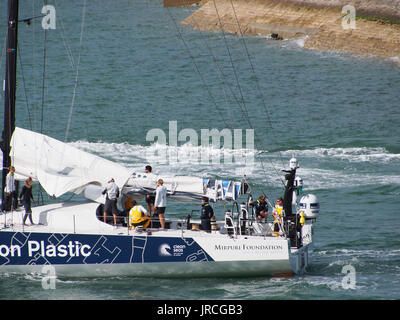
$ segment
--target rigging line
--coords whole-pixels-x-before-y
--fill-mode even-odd
[[[168,7],[166,7],[169,14],[176,28],[180,38],[182,41],[191,59],[192,60],[196,70],[198,73],[204,85],[218,112],[226,127],[228,127],[227,122],[226,124],[225,120],[220,112],[214,97],[211,92],[209,87],[206,83],[204,78],[201,73],[197,64],[192,54],[177,25],[175,20],[172,15]]]
[[[82,19],[81,26],[80,41],[78,59],[76,68],[76,72],[75,81],[72,99],[69,115],[66,131],[65,137],[64,141],[67,142],[68,137],[70,128],[71,126],[72,117],[74,106],[79,76],[79,69],[81,56],[81,52],[83,40],[83,34],[85,21],[86,1],[87,0],[84,0],[84,2],[82,10]]]
[[[44,96],[45,84],[46,64],[46,49],[47,35],[47,31],[45,28],[44,33],[44,42],[43,61],[42,81],[42,95],[41,110],[41,114],[40,133],[43,133],[44,107]]]
[[[245,103],[243,94],[238,78],[233,62],[231,53],[226,39],[225,32],[216,4],[215,0],[213,0],[213,2],[217,15],[219,23],[220,28],[222,32],[224,41],[230,61],[232,68],[238,87],[242,102],[243,106],[243,107],[240,105],[242,112],[245,116],[250,127],[253,129],[252,125],[248,120],[248,111]]]
[[[248,112],[239,80],[236,70],[233,63],[232,56],[227,43],[226,38],[225,32],[215,0],[213,0],[214,8],[215,8],[218,19],[219,24],[223,37],[225,45],[227,49],[228,54],[236,81],[237,83],[240,94],[245,112],[242,107],[241,109],[243,114],[247,121],[249,125],[254,131],[255,137],[260,141],[261,145],[263,145],[262,141],[258,135],[251,122],[248,116]],[[260,157],[262,169],[264,173],[264,176],[267,177],[263,159]],[[269,160],[276,174],[278,175],[278,173],[274,165],[271,160]],[[284,186],[284,183],[281,179],[281,181]]]
[[[207,48],[211,54],[213,58],[214,62],[217,67],[219,74],[220,80],[223,84],[224,93],[225,97],[226,103],[228,103],[227,98],[227,94],[225,89],[225,85],[229,89],[234,99],[240,108],[240,102],[238,99],[231,86],[224,81],[224,77],[226,77],[220,66],[216,57],[216,56],[211,48],[208,44],[206,40],[204,40],[204,42]],[[190,15],[192,16],[190,17],[193,21],[197,29],[201,30],[200,29],[199,25],[194,17],[194,15]],[[229,112],[232,129],[234,128],[232,116],[230,111],[230,114]],[[227,104],[228,110],[230,110],[229,106]]]
[[[32,121],[28,99],[25,82],[24,71],[23,73],[22,55],[21,57],[19,42],[18,44],[18,54],[21,71],[22,80],[23,84],[25,98],[27,111],[28,115],[29,125],[30,125],[30,129],[33,130]]]
[[[211,54],[214,62],[217,67],[218,71],[219,78],[223,85],[223,89],[226,103],[227,104],[227,108],[231,111],[228,105],[228,97],[225,88],[227,86],[235,100],[238,104],[240,106],[239,102],[237,98],[230,85],[228,84],[224,81],[224,77],[226,77],[223,72],[221,67],[220,66],[216,57],[216,56],[211,48],[208,44],[206,40],[204,40],[204,43],[207,48]],[[190,17],[193,21],[197,29],[200,30],[200,28],[198,24],[196,18],[195,20],[193,13]],[[229,112],[229,117],[231,122],[232,130],[234,127],[231,112]]]
[[[245,39],[236,13],[232,0],[230,0],[231,5],[240,34],[246,53],[250,65],[254,76],[256,80],[256,83],[257,89],[261,97],[265,113],[267,117],[271,130],[271,132],[274,138],[276,143],[277,143],[277,139],[274,133],[271,120],[269,114],[265,101],[265,100],[260,87],[258,78],[256,74],[254,66],[251,59]],[[278,150],[278,153],[282,164],[282,168],[284,165],[282,157],[280,150]]]
[[[72,51],[68,43],[65,38],[65,31],[63,21],[61,17],[61,15],[60,15],[58,16],[57,17],[57,22],[61,27],[61,37],[69,59],[72,69],[75,70],[75,65],[73,56]],[[55,6],[57,7],[58,5],[56,0],[54,0]],[[56,9],[57,11],[57,8]]]
[[[45,84],[46,68],[47,48],[47,29],[44,29],[44,42],[43,57],[43,61],[42,80],[42,95],[41,100],[42,98],[41,105],[41,113],[40,120],[41,118],[40,125],[40,133],[43,133],[44,113],[44,106]],[[43,5],[47,5],[47,0],[43,0]]]
[[[34,116],[33,119],[35,128],[39,127],[37,123],[38,119],[38,109],[35,105],[36,98],[38,94],[37,77],[37,72],[35,72],[35,69],[32,69],[30,78],[33,87],[32,92],[33,105],[32,108]],[[36,44],[35,29],[36,22],[34,19],[31,24],[32,38],[32,44]],[[32,66],[36,66],[36,58],[35,51],[37,46],[36,45],[32,45]],[[32,1],[32,16],[35,16],[35,1],[36,0]]]

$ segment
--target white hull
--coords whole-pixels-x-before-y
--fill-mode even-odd
[[[287,260],[277,260],[273,261],[248,261],[216,262],[169,263],[122,264],[102,265],[58,265],[54,266],[55,274],[59,277],[99,277],[122,276],[148,277],[161,278],[191,278],[214,277],[243,277],[266,276],[288,276],[293,274],[290,264]],[[2,273],[47,273],[49,269],[45,269],[40,265],[33,265],[29,266],[1,266]],[[281,270],[290,270],[284,272]]]
[[[231,236],[219,230],[209,233],[184,229],[152,230],[151,234],[129,230],[125,227],[114,228],[96,219],[95,211],[98,204],[94,203],[69,205],[57,204],[34,208],[33,217],[35,223],[40,221],[41,225],[21,226],[23,212],[19,211],[0,217],[0,225],[4,226],[0,231],[0,272],[35,272],[40,273],[49,272],[42,267],[52,265],[57,276],[78,277],[125,276],[152,277],[192,277],[283,276],[304,272],[308,264],[308,250],[311,242],[298,249],[290,247],[290,240],[283,237],[252,235],[239,235]],[[12,226],[5,228],[3,219]]]

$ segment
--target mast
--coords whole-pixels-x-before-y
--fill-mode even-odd
[[[4,107],[4,125],[2,135],[1,147],[3,154],[2,186],[2,206],[4,206],[4,191],[6,180],[6,176],[8,172],[8,168],[11,164],[10,151],[10,147],[11,137],[15,128],[15,111],[16,89],[16,79],[17,57],[17,46],[18,24],[18,0],[8,0],[8,26],[6,48],[6,71],[4,85],[4,98],[5,102]]]

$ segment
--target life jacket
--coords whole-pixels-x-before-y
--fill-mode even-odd
[[[132,228],[134,228],[138,226],[143,226],[141,227],[146,228],[149,226],[150,222],[150,218],[146,215],[145,215],[139,210],[139,206],[137,205],[130,210],[130,221]]]
[[[283,207],[281,206],[276,205],[275,208],[275,214],[276,212],[274,219],[275,217],[274,223],[280,222],[281,218],[282,220],[282,215]]]
[[[301,226],[303,226],[306,220],[305,219],[304,213],[302,210],[300,213],[300,219],[299,221]]]

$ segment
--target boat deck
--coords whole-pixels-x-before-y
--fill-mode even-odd
[[[162,229],[157,227],[131,229],[121,223],[115,227],[109,224],[104,223],[93,215],[88,215],[84,210],[81,212],[68,213],[66,218],[62,211],[66,209],[56,205],[49,205],[47,206],[33,208],[33,221],[36,223],[32,225],[27,218],[25,226],[22,222],[25,213],[22,208],[9,212],[0,213],[0,232],[5,231],[28,233],[66,233],[89,234],[126,235],[138,235],[143,234],[164,237],[199,237],[214,237],[218,236],[225,238],[254,237],[282,238],[285,235],[272,232],[272,223],[252,223],[251,227],[239,230],[239,227],[228,229],[224,221],[215,221],[212,226],[214,230],[207,232],[200,230],[201,220],[191,218],[189,228],[186,219],[166,219],[166,229]],[[81,205],[91,208],[92,204]],[[85,222],[81,224],[83,215]],[[57,216],[57,219],[53,219],[52,215]],[[159,225],[156,220],[154,225]]]

